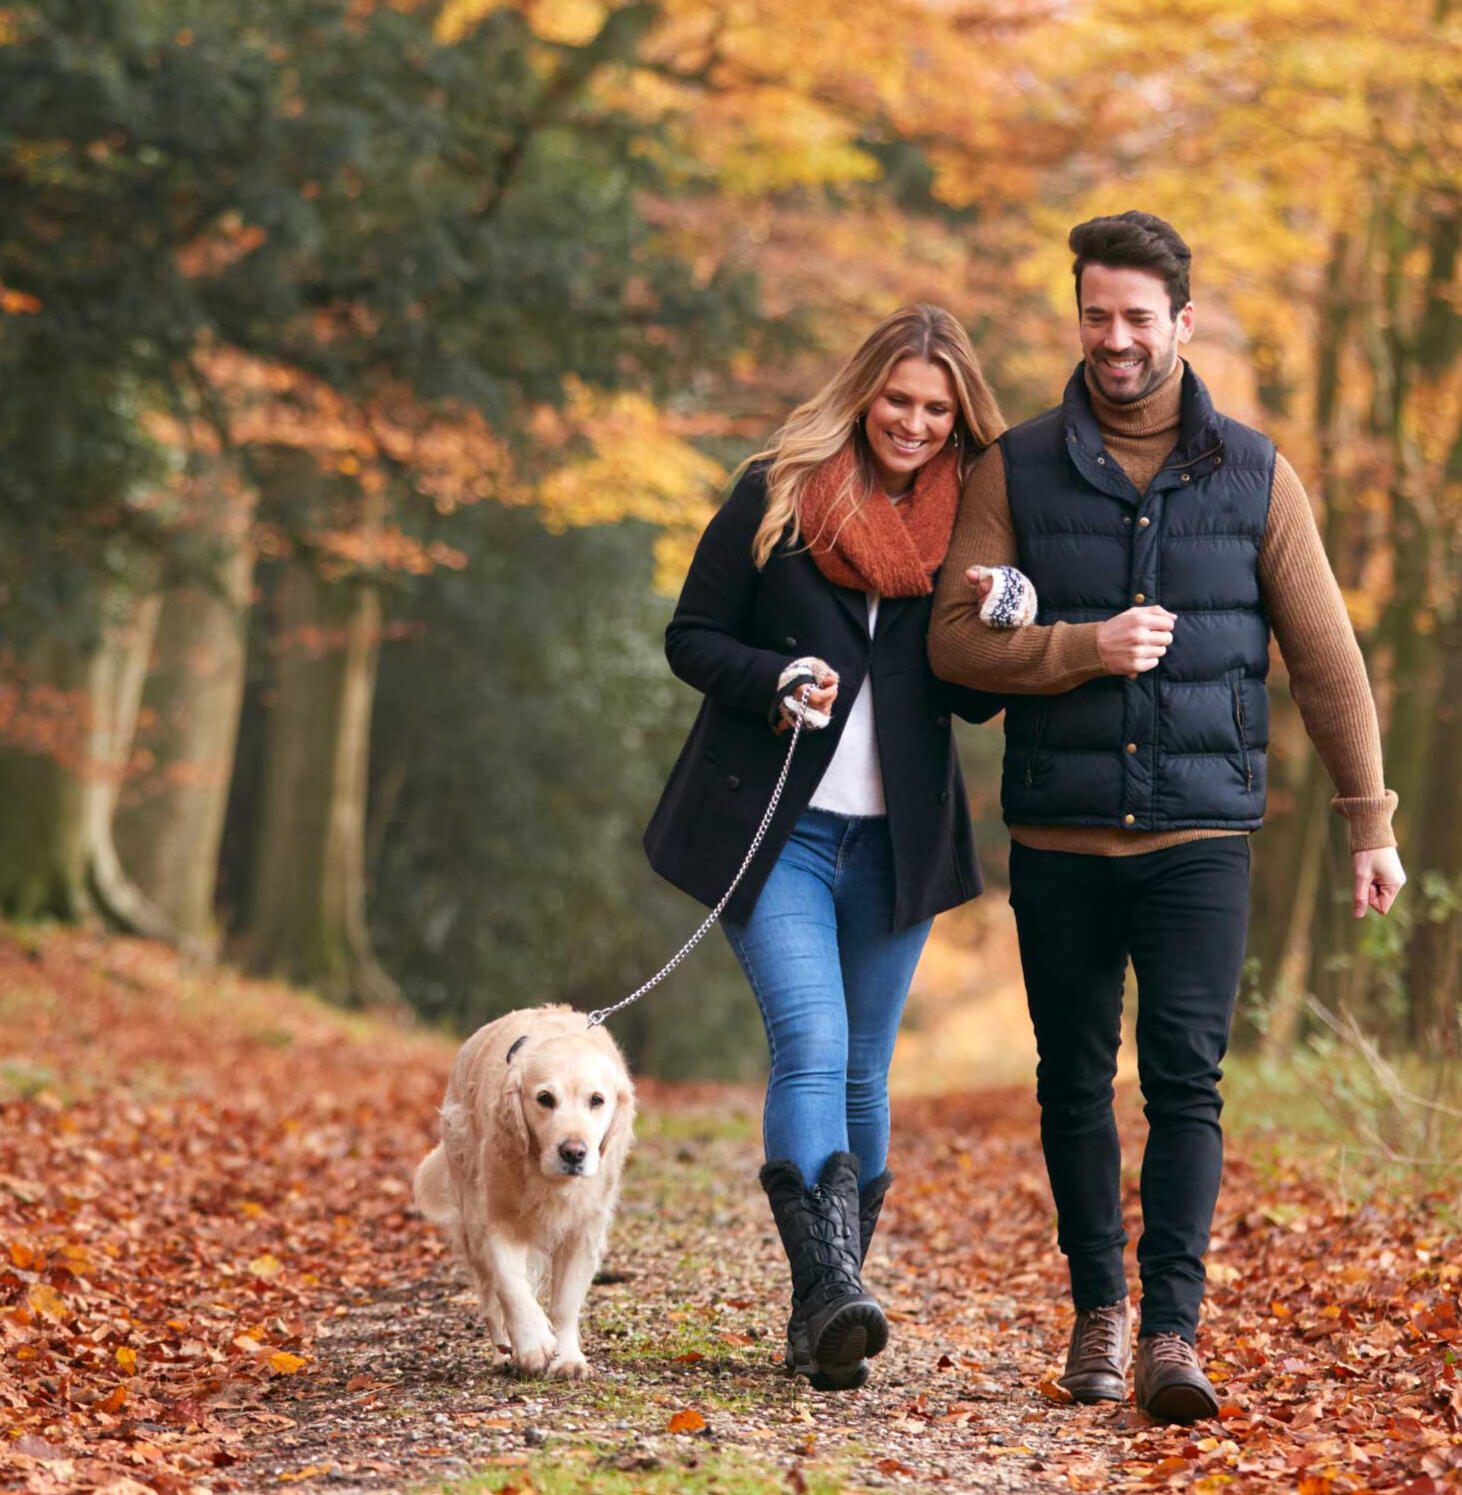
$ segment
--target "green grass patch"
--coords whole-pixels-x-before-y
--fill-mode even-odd
[[[641,1142],[692,1143],[705,1145],[715,1142],[742,1143],[760,1138],[761,1117],[748,1111],[732,1109],[679,1110],[658,1107],[641,1113],[636,1120],[636,1135]]]
[[[836,1465],[798,1462],[794,1479],[792,1462],[785,1468],[747,1458],[739,1452],[698,1451],[663,1457],[638,1449],[581,1448],[558,1455],[547,1452],[525,1464],[494,1469],[461,1482],[438,1486],[447,1495],[575,1495],[592,1491],[594,1495],[774,1495],[799,1489],[809,1495],[836,1495],[857,1489]]]
[[[0,1101],[29,1100],[47,1092],[62,1098],[58,1076],[46,1066],[19,1059],[0,1061]]]
[[[1347,1205],[1379,1197],[1431,1198],[1440,1212],[1462,1223],[1462,1065],[1415,1056],[1383,1057],[1361,1036],[1352,1041],[1321,1034],[1280,1059],[1234,1056],[1224,1065],[1225,1130],[1263,1170],[1275,1174],[1322,1171]]]

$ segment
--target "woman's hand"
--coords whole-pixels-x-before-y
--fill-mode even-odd
[[[801,703],[809,713],[818,713],[817,717],[810,716],[804,720],[805,727],[816,728],[825,725],[838,692],[839,678],[836,672],[821,659],[811,658],[797,661],[784,672],[784,681],[789,681],[789,687],[780,699],[779,716],[774,729],[778,734],[787,730],[798,720],[794,705],[789,703],[789,697]],[[809,674],[814,678],[811,687],[790,684],[791,677],[799,675],[804,677]],[[803,688],[807,689],[806,700],[802,701]]]
[[[1035,622],[1038,614],[1038,601],[1034,586],[1026,575],[1014,566],[1006,565],[991,567],[975,565],[968,568],[965,575],[976,591],[978,617],[991,628],[1003,630],[1019,629]]]

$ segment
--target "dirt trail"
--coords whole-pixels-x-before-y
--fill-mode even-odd
[[[1113,1490],[1162,1488],[1325,1495],[1394,1490],[1419,1495],[1462,1486],[1462,1387],[1457,1376],[1462,1253],[1437,1200],[1344,1212],[1319,1179],[1230,1157],[1211,1259],[1211,1298],[1200,1344],[1225,1401],[1220,1418],[1188,1430],[1152,1426],[1130,1406],[1084,1410],[1051,1400],[1050,1378],[1065,1347],[1064,1287],[1031,1103],[1025,1090],[918,1100],[896,1110],[892,1188],[865,1276],[893,1319],[894,1339],[864,1391],[818,1396],[780,1371],[786,1273],[759,1188],[758,1098],[750,1090],[641,1084],[641,1131],[603,1276],[588,1300],[587,1353],[600,1374],[590,1383],[523,1382],[496,1369],[461,1276],[408,1203],[411,1170],[429,1143],[453,1044],[332,1014],[284,990],[186,970],[154,947],[54,934],[0,944],[0,1339],[0,1487],[31,1492],[185,1495],[264,1490],[399,1491],[482,1473],[526,1492],[556,1470],[633,1473],[655,1492],[691,1486],[694,1469],[720,1461],[766,1472],[765,1489]],[[1121,1112],[1134,1163],[1141,1122],[1129,1093]]]

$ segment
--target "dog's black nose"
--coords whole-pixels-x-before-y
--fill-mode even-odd
[[[577,1140],[569,1140],[560,1144],[558,1151],[562,1162],[569,1168],[576,1170],[582,1166],[587,1156],[587,1144]]]

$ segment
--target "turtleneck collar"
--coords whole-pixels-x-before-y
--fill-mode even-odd
[[[1181,358],[1164,381],[1140,399],[1129,403],[1113,402],[1102,392],[1088,369],[1083,370],[1092,410],[1103,433],[1128,438],[1140,438],[1177,430],[1181,420],[1182,406],[1183,362]]]

